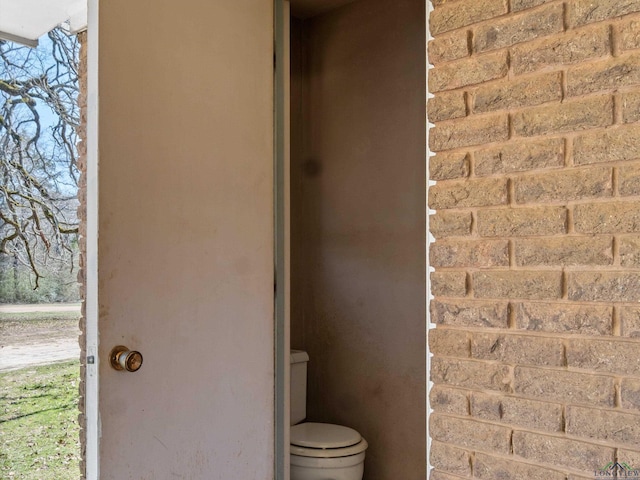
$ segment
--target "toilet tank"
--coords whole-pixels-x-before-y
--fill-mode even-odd
[[[291,350],[290,357],[290,424],[294,425],[305,419],[306,415],[307,368],[307,363],[309,359],[307,352],[299,350]]]

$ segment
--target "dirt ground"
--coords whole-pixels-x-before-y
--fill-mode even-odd
[[[78,358],[80,353],[78,341],[79,330],[78,326],[79,310],[79,305],[55,305],[13,306],[1,305],[0,310],[0,372],[18,369],[35,365],[43,365]],[[60,315],[49,315],[54,312]]]
[[[80,312],[80,304],[76,303],[58,303],[56,304],[36,304],[28,305],[4,304],[0,305],[0,313],[24,313],[45,312],[49,313],[58,312]]]

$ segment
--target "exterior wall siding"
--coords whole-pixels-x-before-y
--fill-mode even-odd
[[[429,62],[430,118],[431,179],[437,183],[430,188],[431,232],[436,240],[430,251],[432,293],[431,320],[436,326],[429,334],[432,388],[430,393],[431,479],[537,479],[565,480],[594,478],[595,472],[616,460],[640,471],[640,212],[640,1],[596,0],[433,0],[430,24]]]

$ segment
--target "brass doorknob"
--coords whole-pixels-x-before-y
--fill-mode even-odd
[[[110,356],[110,361],[111,365],[115,370],[122,371],[135,372],[140,369],[143,362],[143,358],[140,352],[130,350],[124,346],[117,346],[112,349]]]

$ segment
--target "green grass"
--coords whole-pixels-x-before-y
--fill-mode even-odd
[[[0,374],[0,479],[55,480],[74,480],[80,477],[79,465],[80,455],[78,416],[78,407],[79,361],[75,361],[38,367],[32,367]]]

